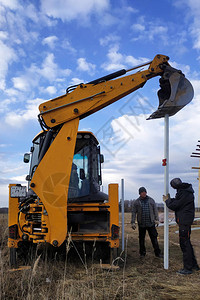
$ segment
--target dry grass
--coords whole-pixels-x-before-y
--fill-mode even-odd
[[[82,300],[97,299],[155,299],[200,299],[199,293],[200,279],[200,272],[196,272],[188,276],[177,275],[176,270],[182,268],[182,256],[178,244],[178,235],[174,233],[178,228],[175,226],[170,227],[170,265],[169,270],[163,270],[163,260],[154,257],[151,244],[149,238],[146,239],[147,249],[147,254],[144,260],[140,260],[138,254],[138,232],[131,229],[129,224],[131,215],[127,213],[125,220],[126,246],[125,253],[121,254],[121,259],[117,260],[120,266],[120,270],[103,270],[100,262],[93,262],[91,257],[83,257],[81,261],[77,254],[73,259],[64,262],[59,262],[53,261],[47,263],[40,258],[36,258],[31,269],[14,272],[10,272],[8,262],[7,233],[7,216],[0,216],[0,237],[1,241],[0,264],[0,299],[38,299],[60,299],[65,300],[78,299]],[[192,241],[199,263],[200,261],[200,252],[199,231],[192,231]],[[163,227],[158,227],[160,247],[163,248]]]

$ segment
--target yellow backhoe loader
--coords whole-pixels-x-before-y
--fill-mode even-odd
[[[34,138],[30,153],[24,154],[24,162],[29,162],[31,156],[29,176],[27,174],[28,187],[17,184],[9,184],[9,232],[8,245],[10,249],[10,265],[16,267],[20,255],[29,256],[29,249],[35,245],[49,245],[58,253],[69,237],[74,242],[95,242],[103,245],[107,244],[110,250],[119,248],[119,219],[118,184],[109,184],[108,195],[100,191],[101,181],[101,165],[103,159],[97,139],[91,132],[78,132],[79,121],[144,86],[147,81],[156,76],[160,76],[160,88],[158,92],[159,104],[158,108],[148,119],[160,118],[167,114],[171,117],[193,99],[193,89],[190,83],[184,76],[182,72],[171,67],[168,62],[169,58],[163,55],[156,55],[152,61],[129,70],[124,69],[87,83],[69,87],[64,95],[43,103],[39,107],[39,121],[43,130]],[[127,75],[124,74],[136,70],[134,74]],[[136,69],[147,66],[145,71]]]

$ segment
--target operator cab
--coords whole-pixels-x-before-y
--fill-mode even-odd
[[[94,135],[90,132],[84,131],[79,131],[77,135],[76,143],[72,165],[71,174],[68,193],[68,203],[91,202],[103,202],[108,200],[108,195],[100,191],[100,186],[102,185],[101,172],[101,165],[104,161],[103,155],[100,152],[100,147],[98,141]],[[30,154],[26,153],[24,156],[24,162],[29,162],[29,157],[31,153],[31,159],[29,175],[27,175],[26,180],[30,182],[39,163],[41,159],[41,152],[43,156],[48,149],[46,146],[46,143],[50,145],[53,141],[55,137],[55,133],[50,135],[48,131],[41,131],[33,140],[33,146],[31,147]],[[49,140],[48,143],[44,140]],[[46,149],[44,152],[44,147]]]
[[[68,202],[80,202],[103,201],[108,200],[108,196],[100,191],[100,186],[102,185],[101,172],[101,165],[104,161],[103,155],[100,152],[100,147],[98,142],[95,136],[90,132],[82,131],[84,132],[78,132],[77,137],[72,167],[69,187],[68,196]]]

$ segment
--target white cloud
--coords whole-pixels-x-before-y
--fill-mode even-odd
[[[50,81],[56,78],[57,72],[57,65],[54,61],[54,55],[55,54],[51,53],[47,55],[47,56],[44,60],[42,64],[42,68],[39,70],[38,68],[38,72],[44,77]]]
[[[148,61],[150,60],[142,57],[136,58],[130,55],[125,55],[120,53],[119,50],[119,46],[117,45],[115,45],[109,49],[107,56],[108,59],[101,67],[107,71],[113,71],[125,68],[125,70],[127,66],[133,67]]]
[[[125,11],[132,13],[135,13],[133,14],[138,13],[138,10],[130,6],[126,6],[128,7],[125,7]]]
[[[53,82],[55,84],[61,80],[62,79],[64,79],[70,75],[71,71],[72,70],[66,69],[61,69],[55,62],[55,58],[53,53],[49,53],[42,62],[41,67],[34,64],[31,64],[30,68],[27,68],[23,75],[16,77],[12,78],[13,84],[14,84],[14,88],[25,92],[30,91],[32,87],[37,87],[39,84],[41,89],[42,88],[42,84],[47,84],[43,82],[46,80],[49,82]]]
[[[118,52],[119,48],[118,46],[113,46],[115,47],[112,47],[109,51],[107,55],[108,59],[114,63],[116,63],[122,60],[123,59],[123,55],[122,54]]]
[[[120,19],[114,16],[113,14],[104,12],[98,19],[98,22],[101,24],[99,25],[103,27],[107,26],[111,26],[115,24],[119,24],[120,20]]]
[[[200,48],[200,8],[199,1],[197,0],[177,0],[172,4],[174,5],[180,9],[185,11],[186,20],[187,24],[191,24],[188,27],[188,29],[190,33],[193,38],[193,48],[199,50]],[[188,21],[191,17],[192,18],[192,22],[188,23]]]
[[[0,101],[0,113],[2,113],[2,114],[6,112],[7,110],[8,112],[8,107],[11,106],[9,105],[13,103],[17,100],[13,99],[15,100],[7,99],[3,99],[5,100]]]
[[[0,31],[0,39],[2,40],[6,40],[8,37],[8,33],[5,31]]]
[[[37,116],[39,112],[38,107],[44,100],[39,98],[32,100],[28,100],[26,104],[25,109],[17,109],[19,110],[9,112],[5,117],[5,123],[12,127],[20,128],[23,127],[25,122],[32,120],[37,121]]]
[[[23,185],[27,185],[27,183],[25,179],[27,174],[25,174],[23,175],[15,176],[10,178],[11,181],[17,183],[19,183]]]
[[[20,6],[18,1],[16,0],[0,0],[0,4],[12,10],[15,10]]]
[[[129,65],[130,66],[135,66],[148,62],[149,60],[148,58],[142,57],[136,58],[130,55],[124,57],[125,61],[125,63]]]
[[[152,25],[150,28],[149,33],[149,39],[152,40],[157,36],[163,37],[162,38],[163,41],[166,37],[167,31],[168,33],[168,28],[165,26]]]
[[[178,63],[173,61],[170,61],[170,65],[175,68],[182,71],[182,73],[188,76],[191,75],[191,70],[189,65],[181,64]]]
[[[132,25],[132,29],[136,31],[144,31],[145,29],[145,25],[137,23]]]
[[[120,38],[121,40],[120,36],[112,34],[110,34],[104,37],[105,38],[100,38],[100,45],[102,46],[106,46],[113,43],[119,42]]]
[[[30,85],[29,79],[25,76],[20,76],[22,77],[15,77],[11,80],[13,80],[14,88],[18,89],[22,91],[27,91],[29,89]]]
[[[9,192],[8,189],[8,183],[0,183],[1,196],[1,200],[0,205],[2,207],[8,207]]]
[[[193,13],[198,16],[199,14],[200,16],[200,11],[199,0],[177,0],[175,1],[174,1],[173,5],[179,8],[185,8],[186,6],[190,8]],[[188,10],[187,11],[188,13]]]
[[[41,7],[42,11],[50,17],[56,18],[60,18],[63,22],[66,21],[71,21],[76,19],[80,20],[80,19],[84,20],[88,19],[91,14],[100,13],[101,13],[108,9],[109,5],[109,0],[84,0],[86,1],[78,0],[77,0],[75,5],[74,0],[42,0],[41,3]]]
[[[59,39],[55,36],[51,36],[44,38],[42,42],[43,45],[48,45],[52,50],[55,46],[55,42]]]
[[[15,97],[19,99],[20,99],[20,96],[22,96],[21,93],[21,91],[14,88],[9,88],[11,89],[7,89],[4,91],[6,95],[8,95],[10,97]]]
[[[23,14],[29,19],[36,23],[40,22],[41,16],[41,14],[37,11],[35,6],[32,4],[28,4],[24,10],[23,8]]]
[[[8,185],[12,183],[16,184],[18,183],[27,186],[27,183],[25,179],[28,170],[27,169],[28,165],[24,166],[24,165],[21,161],[15,162],[17,161],[12,161],[12,164],[8,159],[8,155],[7,157],[1,158],[0,161],[2,171],[1,172],[0,185],[1,197],[0,206],[3,207],[8,207],[9,192]],[[12,167],[15,166],[14,168]]]
[[[134,36],[133,41],[142,40],[148,41],[146,40],[154,41],[155,39],[158,40],[158,37],[165,45],[168,40],[168,28],[166,24],[165,26],[158,21],[156,19],[154,22],[150,21],[147,21],[144,16],[142,16],[138,18],[137,22],[132,25],[131,28],[133,32]]]
[[[20,163],[22,162],[20,161],[16,162],[15,166],[13,168],[12,162],[7,160],[7,158],[6,157],[2,157],[4,158],[4,162],[3,159],[1,162],[2,168],[1,172],[6,176],[9,174],[19,173],[22,170],[24,170],[24,165]]]
[[[67,50],[73,54],[76,54],[77,52],[77,51],[66,38],[62,43],[62,47]]]
[[[1,41],[0,42],[0,89],[4,90],[6,88],[6,84],[5,79],[7,74],[8,68],[11,63],[17,59],[17,57],[14,50],[6,45]]]
[[[37,9],[37,6],[20,0],[19,1],[13,0],[0,0],[0,23],[2,30],[5,30],[9,35],[9,39],[7,39],[8,46],[17,45],[23,45],[23,47],[27,44],[32,45],[37,42],[40,35],[40,28],[46,26],[44,25],[51,26],[57,22],[51,20]],[[1,33],[1,39],[5,39],[5,34],[3,37]],[[21,51],[22,47],[20,50],[17,46],[17,50]]]
[[[26,16],[26,12],[27,6],[23,6],[25,7],[18,7],[17,14],[15,11],[11,10],[8,8],[2,11],[1,14],[1,22],[2,28],[6,28],[8,30],[9,34],[9,44],[12,45],[12,44],[16,45],[36,42],[38,39],[39,33],[40,32],[32,29],[34,27],[29,28],[26,24],[30,21],[30,17]]]
[[[50,81],[56,80],[60,76],[69,76],[71,72],[69,69],[60,69],[56,63],[55,62],[55,57],[53,53],[51,53],[47,55],[47,56],[44,60],[42,64],[42,68],[39,70],[38,68],[38,73],[42,75],[44,77]]]
[[[120,69],[125,68],[125,67],[123,59],[123,55],[122,54],[118,52],[119,48],[118,45],[114,45],[116,46],[111,47],[108,52],[107,55],[108,61],[101,65],[103,66],[101,66],[104,70],[108,71],[111,71]]]
[[[85,81],[76,77],[75,77],[73,78],[72,78],[69,85],[73,85],[71,86],[79,84],[84,82]]]
[[[96,67],[95,64],[94,64],[87,62],[85,58],[79,58],[77,61],[78,66],[78,70],[87,72],[91,74],[95,74],[94,73]]]
[[[51,95],[56,94],[57,90],[55,87],[56,86],[49,86],[43,90],[45,91],[43,92],[46,92]]]
[[[194,17],[194,21],[193,26],[190,27],[190,31],[192,36],[193,36],[193,48],[199,50],[200,48],[200,31],[199,27],[200,25],[200,21],[199,19],[200,15]]]

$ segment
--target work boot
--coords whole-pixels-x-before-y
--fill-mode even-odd
[[[163,258],[163,256],[160,252],[159,254],[154,255],[159,258]]]
[[[187,275],[192,274],[192,270],[185,269],[181,269],[177,271],[177,274],[183,275]]]
[[[198,265],[195,265],[195,267],[194,265],[192,269],[196,271],[199,271],[200,269]]]
[[[140,258],[143,259],[144,258],[146,254],[140,254]]]

